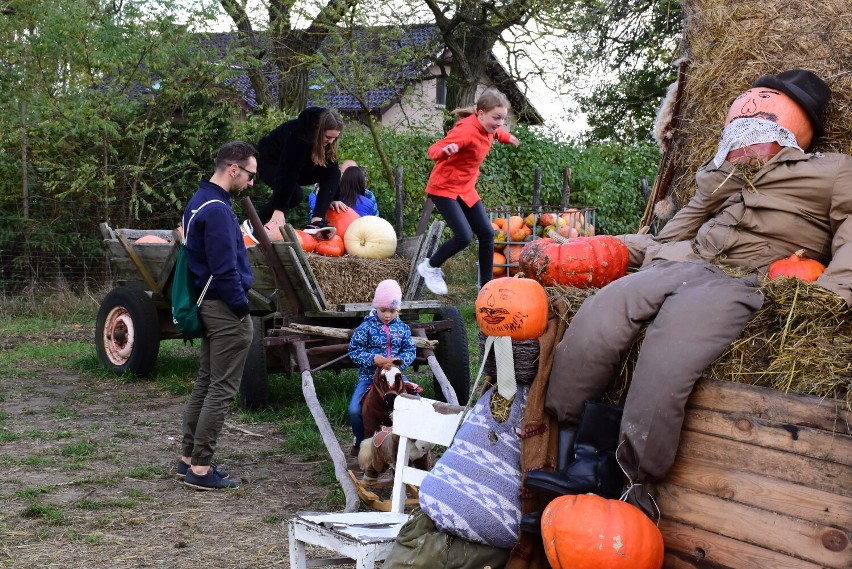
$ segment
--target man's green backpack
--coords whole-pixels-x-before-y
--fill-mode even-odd
[[[183,230],[183,240],[177,257],[171,291],[171,301],[173,322],[183,336],[188,338],[201,336],[203,332],[203,326],[198,314],[198,308],[212,281],[212,273],[208,280],[200,295],[199,295],[187,262],[186,245],[188,241],[192,221],[196,214],[204,207],[213,202],[226,203],[220,200],[209,200],[194,210],[186,226]]]

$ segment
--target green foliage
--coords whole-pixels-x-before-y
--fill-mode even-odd
[[[483,163],[477,188],[486,207],[532,204],[536,169],[542,170],[541,203],[557,206],[561,203],[564,168],[572,168],[572,188],[570,205],[575,206],[593,206],[597,208],[598,232],[621,233],[635,231],[645,204],[639,185],[642,177],[653,178],[659,156],[656,147],[650,144],[628,146],[610,143],[599,146],[583,146],[571,141],[561,140],[548,132],[520,126],[512,130],[522,143],[517,149],[509,145],[495,144]],[[421,132],[398,132],[383,128],[382,142],[393,166],[403,166],[403,211],[405,234],[413,234],[425,200],[425,189],[433,163],[426,154],[426,150],[440,136]],[[368,131],[364,128],[348,126],[341,137],[341,156],[355,160],[370,171],[370,187],[377,196],[382,217],[393,219],[395,191],[382,177],[372,174],[381,167]]]

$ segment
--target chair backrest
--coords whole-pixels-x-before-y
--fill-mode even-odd
[[[452,441],[459,426],[463,411],[463,407],[425,398],[421,398],[403,394],[396,397],[394,404],[393,421],[393,433],[400,436],[399,441],[392,494],[391,512],[402,513],[405,506],[405,485],[420,486],[427,472],[409,464],[409,439],[424,441],[448,447]]]

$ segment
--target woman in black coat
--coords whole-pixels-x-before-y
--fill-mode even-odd
[[[321,107],[308,107],[299,114],[297,118],[284,122],[261,139],[258,144],[258,175],[273,191],[271,199],[258,213],[262,221],[281,225],[285,222],[284,213],[297,206],[303,199],[302,187],[314,184],[319,185],[314,215],[305,231],[321,238],[329,238],[335,233],[323,216],[330,206],[337,210],[347,208],[337,200],[340,172],[337,162],[337,142],[343,127],[343,122],[334,110]]]

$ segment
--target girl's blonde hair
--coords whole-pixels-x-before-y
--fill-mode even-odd
[[[458,108],[450,113],[457,119],[462,119],[474,114],[480,110],[487,112],[499,107],[505,107],[507,110],[511,108],[508,98],[501,92],[493,88],[489,88],[482,93],[473,106]]]
[[[324,167],[330,162],[337,162],[337,139],[329,145],[325,145],[325,132],[329,130],[343,131],[343,122],[337,112],[331,109],[325,109],[320,115],[317,125],[312,149],[311,158],[312,162],[318,166]]]

